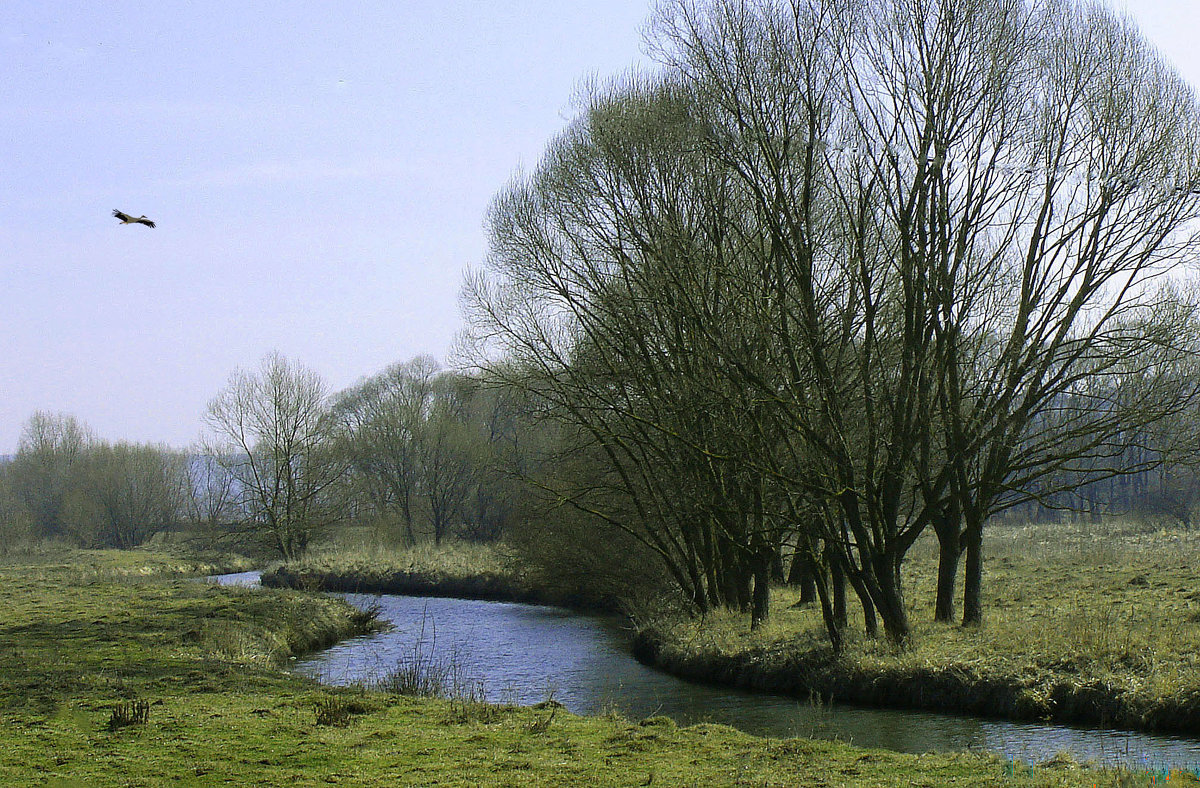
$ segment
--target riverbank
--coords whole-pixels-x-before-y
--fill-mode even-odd
[[[679,728],[661,717],[635,722],[617,717],[581,718],[550,705],[534,708],[483,705],[466,698],[419,699],[365,690],[332,691],[280,670],[291,655],[370,627],[373,622],[337,599],[300,593],[218,587],[169,577],[172,558],[104,551],[31,563],[0,564],[0,785],[158,786],[163,784],[326,785],[436,784],[441,785],[858,785],[863,786],[950,785],[1084,786],[1149,783],[1149,776],[1080,768],[1063,761],[1033,770],[981,755],[915,756],[859,749],[835,742],[759,739],[715,724]]]
[[[616,599],[575,589],[549,587],[535,582],[501,549],[492,546],[455,542],[438,548],[428,545],[403,549],[357,546],[314,550],[301,559],[263,572],[262,585],[272,587],[356,593],[426,596],[513,602],[564,607],[576,610],[613,612],[618,609]]]
[[[76,584],[85,584],[93,581],[141,578],[184,578],[249,571],[257,567],[252,558],[233,553],[189,549],[176,545],[128,550],[105,549],[99,550],[84,550],[72,548],[60,542],[26,544],[22,549],[0,554],[0,567],[18,568],[27,573],[42,571]]]
[[[899,653],[884,642],[861,639],[861,614],[851,606],[851,634],[843,656],[831,655],[816,606],[798,607],[798,592],[787,587],[774,590],[770,623],[752,632],[745,616],[721,611],[702,619],[641,617],[634,652],[640,660],[686,678],[773,692],[876,706],[948,711],[1019,720],[1035,720],[1200,735],[1200,532],[1151,530],[1131,524],[1107,523],[1100,525],[993,526],[987,534],[985,626],[971,629],[931,622],[937,545],[929,536],[915,546],[906,565],[906,591],[914,632],[913,647]],[[269,582],[294,587],[524,601],[573,607],[570,598],[537,590],[494,549],[461,545],[444,551],[330,551],[270,576]]]
[[[829,652],[817,608],[796,608],[797,592],[780,588],[770,623],[753,633],[744,617],[721,612],[700,621],[678,619],[648,622],[637,637],[638,657],[682,676],[764,690],[877,706],[964,712],[976,715],[1200,735],[1200,535],[1182,531],[1156,531],[1110,524],[1103,527],[1059,525],[992,528],[987,543],[985,626],[976,630],[931,622],[937,546],[930,539],[917,545],[906,567],[906,585],[914,636],[911,648],[898,652],[886,643],[854,636],[838,659]],[[861,612],[850,627],[861,628]]]

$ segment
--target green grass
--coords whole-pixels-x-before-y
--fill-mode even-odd
[[[613,601],[602,594],[574,588],[554,588],[538,582],[526,572],[502,545],[483,545],[450,541],[437,548],[429,543],[410,548],[358,543],[353,538],[326,544],[302,557],[263,573],[263,585],[314,590],[421,595],[500,600],[596,609],[613,609]]]
[[[424,576],[435,582],[490,576],[520,579],[511,562],[501,547],[454,541],[437,548],[430,542],[408,548],[387,546],[377,543],[364,543],[351,540],[328,543],[315,548],[299,560],[289,563],[287,567],[299,572],[332,573],[351,575],[364,579],[383,579],[398,573]]]
[[[594,785],[854,785],[858,786],[959,785],[1085,786],[1121,784],[1122,774],[1063,766],[1029,771],[990,757],[971,755],[916,756],[860,749],[833,742],[759,739],[715,724],[680,728],[660,717],[638,723],[617,717],[581,718],[554,707],[519,708],[355,690],[329,690],[280,670],[291,655],[370,625],[357,612],[338,600],[291,592],[239,590],[168,578],[168,571],[128,571],[138,566],[174,566],[169,556],[83,553],[54,561],[0,565],[0,785],[116,786],[201,785]]]
[[[1117,785],[1116,776],[1066,768],[1008,777],[1006,765],[997,760],[971,756],[910,756],[859,750],[833,742],[757,739],[720,726],[702,725],[681,729],[659,722],[645,726],[616,718],[582,718],[560,712],[544,727],[553,711],[502,707],[485,720],[461,718],[450,702],[387,697],[360,702],[347,725],[317,725],[318,696],[252,692],[176,698],[152,707],[148,724],[109,730],[85,710],[29,724],[8,723],[8,731],[22,734],[0,754],[0,781],[7,785],[50,784],[56,779],[79,785],[157,785],[173,780],[215,785],[556,785],[850,785],[873,786],[924,785],[1091,785],[1099,779]]]
[[[58,543],[48,542],[29,545],[26,549],[0,555],[0,568],[8,568],[26,576],[33,572],[46,572],[59,577],[67,577],[71,582],[82,583],[104,579],[166,577],[192,577],[248,571],[254,568],[254,561],[244,556],[228,553],[199,552],[182,549],[148,549],[118,550],[114,549],[80,550]]]
[[[854,699],[858,683],[889,690],[898,686],[948,705],[958,685],[973,691],[970,709],[1017,717],[1106,722],[1136,728],[1200,730],[1200,533],[1155,531],[1112,522],[1103,526],[996,526],[987,533],[984,625],[979,629],[932,623],[937,544],[929,537],[918,543],[906,564],[905,587],[914,634],[910,649],[898,652],[883,641],[852,637],[841,661],[825,666],[827,691],[845,700]],[[700,620],[660,620],[654,624],[664,661],[694,672],[753,662],[764,677],[786,672],[827,648],[819,613],[815,606],[796,608],[797,592],[782,588],[774,594],[771,622],[751,633],[746,616],[723,611]],[[851,596],[852,627],[861,632],[861,613]]]

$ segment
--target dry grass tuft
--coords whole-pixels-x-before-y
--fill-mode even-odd
[[[394,547],[379,543],[351,543],[330,544],[314,549],[301,559],[289,564],[289,569],[298,572],[331,573],[356,576],[362,578],[382,578],[399,573],[425,576],[433,580],[471,578],[481,575],[501,575],[509,571],[510,564],[503,550],[495,546],[461,542],[448,542],[436,548],[432,543],[423,543],[414,547]]]

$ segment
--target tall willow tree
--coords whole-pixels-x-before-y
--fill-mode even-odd
[[[565,501],[628,532],[660,557],[677,584],[700,611],[721,604],[755,609],[755,621],[766,615],[767,570],[780,540],[778,525],[767,520],[764,481],[745,459],[763,440],[746,427],[756,404],[744,389],[718,374],[724,344],[760,345],[761,321],[744,317],[765,306],[754,273],[732,272],[749,260],[737,248],[754,240],[731,231],[730,218],[738,213],[728,171],[703,155],[703,135],[690,94],[667,81],[633,81],[595,90],[586,114],[553,145],[535,174],[497,197],[490,217],[495,281],[480,277],[468,282],[468,297],[480,339],[503,347],[506,359],[491,370],[551,403],[548,412],[577,429],[581,451],[593,451],[605,467],[599,478],[577,490],[559,490]]]
[[[890,637],[903,642],[909,631],[900,576],[902,558],[929,524],[963,519],[968,550],[965,621],[980,620],[981,534],[987,515],[1027,494],[1039,475],[1076,457],[1108,452],[1131,427],[1188,404],[1194,387],[1179,371],[1195,314],[1191,304],[1156,284],[1197,259],[1193,221],[1200,205],[1200,127],[1194,94],[1127,23],[1102,9],[1065,2],[903,0],[899,3],[867,2],[673,4],[658,19],[660,54],[712,114],[712,154],[736,173],[768,237],[762,267],[772,272],[779,315],[779,365],[790,372],[782,408],[823,470],[821,498],[837,503],[839,533],[825,533],[869,592]],[[1058,439],[1041,429],[1066,400],[1103,389],[1114,393],[1132,365],[1162,377],[1150,398],[1093,397],[1080,418],[1058,422]],[[766,395],[779,387],[747,378]]]

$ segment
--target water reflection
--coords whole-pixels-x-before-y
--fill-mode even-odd
[[[204,581],[212,584],[223,585],[247,587],[260,587],[260,582],[261,572],[257,570],[245,572],[208,576],[204,578]]]

